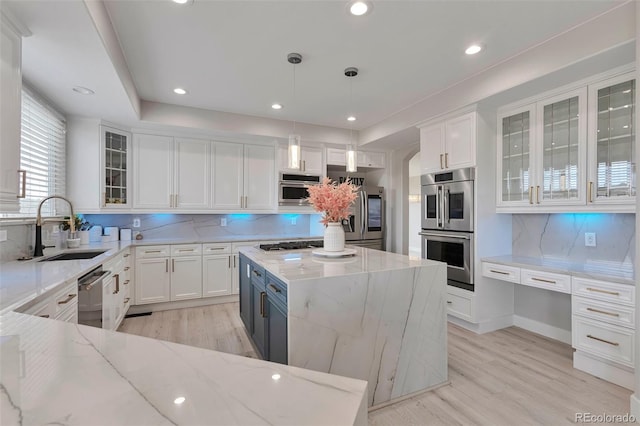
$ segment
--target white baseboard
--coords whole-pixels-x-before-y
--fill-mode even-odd
[[[572,339],[571,330],[567,330],[521,316],[517,315],[513,315],[513,325],[521,328],[544,336],[553,339],[569,344],[572,344]]]
[[[640,420],[640,399],[638,399],[637,394],[638,393],[635,393],[630,396],[630,414],[634,416],[636,420]]]
[[[573,356],[573,364],[574,368],[583,371],[600,378],[631,390],[634,390],[634,373],[632,369],[592,355],[576,349]],[[633,398],[631,407],[633,411]]]
[[[495,318],[479,323],[472,323],[451,315],[448,315],[448,321],[461,327],[474,332],[478,334],[482,334],[505,328],[514,325],[512,315],[508,315],[501,317]]]
[[[128,311],[127,315],[153,312],[202,306],[234,302],[239,301],[239,296],[236,294],[232,295],[222,296],[179,301],[158,303],[131,306]]]

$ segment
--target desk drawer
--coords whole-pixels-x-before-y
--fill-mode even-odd
[[[505,265],[483,262],[482,265],[482,276],[515,283],[520,283],[520,268]]]
[[[572,300],[572,311],[573,315],[579,315],[601,321],[630,328],[635,329],[635,321],[634,308],[617,304],[600,301],[573,295]]]
[[[572,277],[572,290],[574,295],[604,301],[617,303],[628,306],[635,306],[635,287],[630,285],[621,284],[583,278]]]
[[[569,294],[571,293],[571,276],[567,275],[526,269],[521,269],[521,284]]]
[[[634,367],[634,330],[628,328],[611,325],[577,316],[573,316],[572,321],[572,335],[573,345],[575,348],[630,367]]]

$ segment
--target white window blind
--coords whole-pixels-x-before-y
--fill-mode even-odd
[[[26,171],[26,197],[20,200],[20,213],[26,216],[35,216],[39,202],[45,197],[51,195],[65,195],[65,169],[66,123],[63,116],[56,111],[27,87],[23,86],[22,95],[21,133],[20,168]],[[42,214],[49,216],[58,215],[56,208],[57,203],[52,200],[44,204]]]

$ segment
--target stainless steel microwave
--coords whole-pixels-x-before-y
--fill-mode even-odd
[[[303,206],[308,205],[307,197],[309,196],[306,186],[321,183],[323,177],[319,175],[288,173],[280,173],[279,190],[279,205],[284,206]]]

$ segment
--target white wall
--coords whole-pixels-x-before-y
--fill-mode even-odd
[[[408,165],[410,160],[415,154],[419,152],[419,141],[391,152],[390,157],[390,163],[388,176],[387,197],[387,215],[388,219],[387,242],[387,250],[398,253],[408,254],[409,215],[407,198],[409,193],[409,180]]]
[[[421,236],[417,234],[421,231],[421,205],[420,196],[421,192],[420,171],[420,154],[419,152],[410,159],[408,168],[409,178],[409,191],[408,210],[408,218],[409,222],[408,229],[408,255],[421,256]]]

